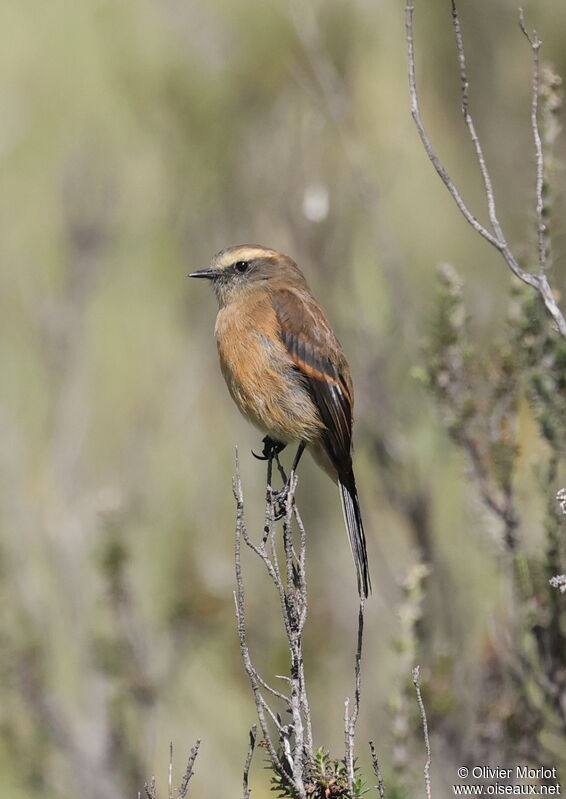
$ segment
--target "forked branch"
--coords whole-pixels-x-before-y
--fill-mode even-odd
[[[522,14],[520,18],[521,27],[531,46],[533,53],[533,95],[531,107],[531,125],[535,142],[536,168],[536,185],[535,190],[538,250],[538,273],[534,274],[525,270],[520,266],[505,237],[498,219],[492,182],[469,106],[469,86],[461,25],[455,0],[451,0],[452,14],[461,84],[462,111],[477,158],[484,185],[491,229],[482,224],[470,210],[433,147],[423,122],[417,93],[413,22],[414,6],[412,0],[407,0],[405,7],[405,24],[408,65],[408,78],[411,113],[426,153],[463,216],[474,230],[499,251],[514,275],[537,291],[562,337],[566,339],[566,321],[546,276],[546,227],[544,221],[543,191],[544,161],[542,144],[538,126],[539,84],[539,52],[541,43],[535,31],[531,36],[527,31]]]
[[[238,459],[236,457],[236,476],[232,485],[237,505],[235,552],[236,590],[234,596],[241,655],[253,692],[264,745],[274,772],[283,784],[290,784],[298,797],[306,797],[304,779],[305,763],[313,758],[313,748],[311,718],[305,683],[302,647],[302,635],[307,613],[307,599],[305,565],[306,541],[304,526],[294,502],[297,479],[292,475],[289,491],[285,500],[285,513],[283,521],[283,557],[278,552],[274,528],[275,518],[273,502],[268,499],[266,510],[264,535],[259,543],[251,539],[244,518],[244,501]],[[289,689],[288,694],[268,684],[260,675],[252,661],[247,640],[245,618],[244,587],[241,562],[242,540],[262,562],[277,591],[281,607],[283,623],[291,658],[290,677],[284,677]],[[293,519],[298,532],[296,546],[293,533]],[[271,497],[271,485],[267,495]],[[285,723],[282,718],[292,719]]]
[[[284,504],[282,524],[282,540],[278,541],[272,486],[268,484],[263,535],[259,541],[250,536],[244,517],[244,500],[238,460],[236,455],[236,475],[233,482],[233,490],[237,505],[237,515],[235,539],[235,562],[236,590],[234,594],[240,650],[254,696],[262,741],[273,773],[275,786],[282,795],[303,798],[322,795],[327,788],[333,791],[330,795],[355,797],[359,795],[355,775],[354,747],[356,727],[360,711],[361,681],[361,662],[363,638],[364,600],[359,602],[357,641],[354,664],[354,700],[350,712],[350,699],[346,700],[344,721],[345,751],[343,760],[333,760],[324,749],[314,750],[310,708],[305,681],[302,636],[307,617],[306,542],[305,528],[294,500],[297,478],[292,474]],[[260,560],[278,595],[285,638],[290,655],[289,676],[278,676],[286,685],[285,691],[270,685],[260,674],[252,659],[246,633],[244,582],[242,568],[242,542]],[[248,777],[256,737],[249,747],[244,772],[244,799],[249,796]]]
[[[170,744],[169,753],[168,786],[168,799],[174,799],[175,795],[179,799],[186,799],[188,792],[189,783],[194,774],[194,766],[199,750],[201,744],[201,740],[197,739],[195,745],[191,748],[183,776],[179,785],[175,790],[173,786],[173,743]],[[159,799],[157,789],[155,777],[152,777],[149,783],[145,783],[144,790],[146,799]]]

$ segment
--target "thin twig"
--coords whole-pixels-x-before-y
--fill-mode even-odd
[[[416,73],[414,49],[413,20],[414,5],[408,0],[405,9],[405,18],[406,38],[408,57],[408,73],[411,113],[423,145],[428,156],[441,179],[450,193],[459,209],[473,229],[482,236],[494,246],[499,249],[500,243],[497,238],[488,231],[473,215],[469,210],[433,148],[423,123],[421,115],[416,86]]]
[[[185,799],[188,789],[188,784],[194,773],[194,764],[196,760],[201,743],[201,739],[197,739],[190,752],[184,774],[180,785],[177,792],[178,794],[178,799]]]
[[[267,712],[275,723],[278,724],[276,715],[271,709],[263,697],[261,693],[255,671],[252,664],[247,645],[245,630],[243,598],[243,592],[238,591],[234,593],[235,598],[238,633],[240,641],[240,648],[243,662],[251,684],[254,695],[258,717],[264,738],[265,743],[273,766],[280,772],[282,771],[282,765],[277,755],[270,733],[265,714]]]
[[[350,700],[347,696],[344,702],[344,737],[345,759],[346,772],[348,783],[348,790],[350,795],[353,796],[354,787],[353,786],[354,779],[353,770],[353,760],[351,736],[350,723],[350,715],[349,708]]]
[[[473,144],[483,180],[487,199],[489,217],[495,234],[500,241],[504,241],[504,236],[496,212],[494,193],[490,175],[485,160],[482,147],[469,108],[469,88],[463,39],[458,11],[455,0],[451,0],[452,18],[455,34],[461,81],[462,105],[462,112]]]
[[[306,799],[305,775],[314,758],[311,717],[305,681],[302,635],[306,621],[308,604],[306,574],[306,531],[294,500],[297,483],[297,475],[291,474],[288,484],[282,528],[282,556],[278,556],[278,545],[274,525],[276,517],[272,507],[267,508],[265,516],[267,535],[259,545],[249,535],[244,518],[244,502],[238,459],[236,454],[236,475],[233,482],[233,490],[237,505],[235,552],[236,589],[234,596],[241,655],[254,695],[259,722],[272,767],[281,781],[299,799]],[[242,540],[262,562],[279,596],[283,623],[291,660],[289,676],[282,676],[289,686],[289,695],[270,687],[260,676],[252,661],[247,641],[241,556]],[[357,642],[355,660],[355,696],[351,715],[349,699],[346,703],[345,726],[346,765],[351,795],[354,790],[354,742],[356,726],[360,710],[361,664],[364,618],[364,600],[360,600]],[[284,724],[280,714],[270,707],[263,696],[262,687],[283,703],[290,720]],[[276,500],[268,486],[267,502],[271,507]],[[244,795],[246,796],[249,765],[248,760],[244,777]],[[278,738],[272,737],[270,719],[275,726]]]
[[[431,785],[430,776],[431,752],[426,714],[424,704],[421,693],[419,676],[420,668],[418,665],[412,670],[412,677],[417,697],[423,728],[423,732],[427,758],[424,768],[424,772],[426,792],[427,799],[431,799]]]
[[[249,799],[250,795],[249,782],[249,772],[256,743],[257,729],[256,725],[253,725],[249,733],[249,741],[247,754],[243,774],[243,799]]]
[[[540,89],[540,48],[542,44],[535,29],[530,36],[526,26],[522,7],[519,11],[519,25],[532,50],[533,62],[532,95],[531,110],[531,125],[534,141],[536,165],[536,182],[535,187],[536,209],[536,218],[539,270],[542,275],[547,265],[546,241],[546,226],[544,220],[544,204],[543,197],[544,175],[544,154],[538,121],[538,116]]]
[[[168,781],[168,799],[174,799],[176,793],[178,799],[186,799],[188,789],[188,785],[194,773],[194,766],[201,743],[201,739],[197,739],[189,754],[184,774],[179,787],[175,791],[173,788],[173,745],[171,741],[169,748]],[[152,777],[149,783],[145,783],[144,790],[146,799],[158,799],[155,777]],[[140,799],[140,795],[138,792],[138,799]]]
[[[299,534],[298,582],[300,594],[301,608],[300,624],[302,630],[306,622],[308,607],[307,585],[306,578],[306,531],[299,512],[297,506],[293,504],[293,510]],[[305,726],[305,748],[307,752],[312,754],[313,750],[313,739],[311,715],[306,689],[304,670],[304,664],[301,651],[301,656],[299,664],[299,676],[301,705]],[[296,482],[292,489],[294,494],[296,486]]]
[[[490,220],[494,230],[494,235],[472,214],[436,153],[424,126],[421,114],[417,91],[413,23],[414,6],[411,0],[407,0],[405,7],[405,22],[408,68],[408,78],[411,114],[426,153],[463,216],[474,230],[499,251],[514,275],[537,291],[562,337],[566,339],[566,320],[558,305],[545,273],[541,268],[536,275],[522,269],[504,237],[496,215],[493,190],[480,143],[468,107],[468,85],[462,35],[454,0],[452,0],[452,16],[455,29],[462,86],[462,107],[479,162],[487,197]],[[540,162],[537,154],[537,175],[540,171]],[[537,230],[540,236],[540,222]]]
[[[355,684],[354,705],[351,716],[349,712],[349,698],[345,703],[345,759],[348,782],[350,792],[353,793],[354,779],[354,758],[355,736],[356,727],[360,709],[361,689],[361,662],[363,643],[363,635],[365,602],[364,598],[360,598],[358,621],[357,644],[355,658]]]
[[[379,763],[376,749],[373,741],[370,741],[369,744],[371,752],[372,765],[375,775],[377,779],[377,788],[379,795],[380,799],[385,799],[385,790],[384,783]]]
[[[282,692],[274,688],[267,683],[258,673],[256,668],[252,665],[256,678],[262,687],[264,688],[274,696],[278,698],[287,703],[290,701],[289,696]]]
[[[283,773],[283,767],[275,749],[265,715],[265,711],[268,707],[261,693],[255,670],[252,664],[247,643],[245,626],[244,603],[244,591],[241,564],[241,538],[247,536],[245,525],[243,495],[239,467],[238,453],[236,451],[236,474],[233,484],[233,489],[237,504],[237,514],[235,544],[235,568],[237,588],[234,594],[237,620],[237,627],[240,644],[240,649],[245,668],[253,691],[259,720],[266,747],[272,764],[278,773]]]
[[[292,766],[294,784],[300,796],[306,795],[303,780],[304,762],[305,728],[302,709],[307,697],[301,677],[303,673],[302,636],[303,627],[306,618],[302,606],[305,587],[302,585],[301,576],[295,569],[292,524],[294,512],[294,494],[297,483],[296,475],[292,475],[286,500],[285,515],[283,522],[283,541],[285,553],[286,588],[284,605],[287,617],[285,623],[291,655],[291,701],[290,708],[293,721],[294,743]]]
[[[236,589],[234,596],[241,655],[253,690],[259,722],[272,766],[278,775],[291,782],[294,791],[299,799],[306,797],[303,775],[306,760],[313,757],[310,711],[306,691],[302,647],[302,633],[306,619],[306,591],[305,562],[306,534],[294,503],[294,494],[297,483],[296,475],[291,475],[285,506],[283,525],[283,543],[284,559],[279,563],[274,525],[276,517],[273,509],[274,497],[268,486],[263,542],[256,544],[250,537],[244,519],[243,495],[238,461],[236,457],[236,476],[233,482],[233,489],[237,504],[235,555]],[[289,695],[275,689],[262,679],[252,662],[247,642],[244,607],[244,593],[241,563],[241,539],[263,563],[279,595],[283,623],[291,657],[291,676],[285,678],[289,685]],[[288,725],[282,723],[280,714],[271,708],[262,694],[262,687],[283,703],[292,720]],[[293,519],[297,520],[301,550],[296,550],[294,542]],[[277,730],[279,747],[283,754],[278,754],[276,743],[270,732],[269,717]]]
[[[157,799],[156,786],[156,781],[154,775],[151,779],[149,784],[145,782],[144,789],[146,795],[146,799]]]
[[[351,720],[352,728],[354,732],[359,715],[361,692],[361,662],[363,643],[364,615],[365,605],[365,599],[360,596],[358,619],[358,625],[357,642],[355,658],[355,698],[354,709]]]

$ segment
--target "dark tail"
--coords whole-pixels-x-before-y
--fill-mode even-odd
[[[339,480],[343,512],[357,574],[358,591],[360,596],[367,598],[371,590],[371,586],[365,536],[353,471],[345,477]]]

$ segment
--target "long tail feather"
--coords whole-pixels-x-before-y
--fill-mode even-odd
[[[359,595],[367,598],[371,590],[371,585],[365,536],[353,471],[344,481],[339,479],[342,507],[353,557],[356,568]]]

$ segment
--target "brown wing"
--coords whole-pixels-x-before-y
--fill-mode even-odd
[[[320,306],[310,297],[304,299],[292,290],[280,289],[273,297],[273,304],[280,326],[281,338],[296,368],[302,374],[306,386],[326,428],[323,435],[323,444],[339,476],[347,474],[351,468],[352,408],[353,401],[351,383],[348,367],[340,345],[333,333]]]
[[[292,290],[281,289],[273,297],[273,305],[279,321],[281,338],[293,363],[304,379],[305,384],[325,426],[322,438],[322,444],[336,471],[340,488],[344,516],[355,563],[360,596],[367,597],[371,589],[365,536],[352,464],[351,451],[353,394],[348,366],[339,343],[333,333],[320,306],[309,296],[304,299]]]

